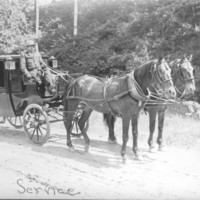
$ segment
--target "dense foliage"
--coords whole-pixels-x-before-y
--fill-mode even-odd
[[[40,28],[41,34],[39,46],[40,50],[55,56],[58,60],[61,67],[72,72],[77,72],[90,73],[101,76],[111,73],[116,73],[116,69],[119,71],[124,71],[138,66],[149,59],[156,58],[160,55],[168,56],[172,59],[176,58],[184,54],[193,54],[194,59],[193,61],[195,65],[200,66],[200,2],[197,0],[104,0],[78,0],[78,35],[75,39],[73,36],[73,0],[53,1],[53,3],[40,8]],[[1,44],[0,48],[1,52],[4,47],[11,47],[13,42],[17,45],[25,35],[30,36],[33,31],[34,20],[34,13],[27,10],[21,7],[30,1],[27,0],[11,0],[7,2],[16,2],[8,6],[7,14],[1,9],[1,18],[4,25],[0,24]],[[15,24],[15,27],[10,26],[9,24]],[[19,5],[19,2],[24,2],[24,4]],[[31,6],[26,4],[26,8]],[[10,9],[13,12],[9,13]]]
[[[0,53],[2,54],[6,54],[15,52],[22,48],[24,43],[27,38],[33,37],[33,32],[31,24],[33,24],[27,18],[29,10],[32,6],[31,0],[11,0],[9,1],[5,0],[1,0],[0,3]]]

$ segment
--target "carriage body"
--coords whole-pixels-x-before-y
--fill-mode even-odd
[[[26,81],[26,80],[20,68],[20,55],[5,55],[0,57],[0,112],[0,116],[7,117],[14,117],[23,115],[23,112],[27,105],[34,103],[42,106],[44,103],[45,98],[49,97],[51,97],[47,95],[45,96],[40,94],[38,86],[36,82],[31,82],[33,83]],[[65,83],[60,81],[58,84],[57,89],[57,94],[61,96],[62,96],[64,90],[65,84]]]
[[[50,132],[50,123],[52,122],[63,121],[62,104],[62,100],[64,91],[67,84],[73,77],[77,77],[82,75],[81,73],[75,74],[68,74],[68,72],[61,72],[55,69],[54,62],[57,66],[57,61],[50,59],[46,56],[42,56],[46,63],[54,73],[55,79],[57,80],[56,89],[56,94],[53,95],[49,94],[44,85],[40,86],[35,82],[31,82],[27,81],[23,74],[21,70],[20,63],[20,55],[2,55],[0,58],[0,116],[8,120],[11,124],[17,128],[22,128],[23,125],[25,134],[30,141],[36,144],[40,145],[44,144],[47,140],[49,136]],[[57,118],[51,119],[51,111],[57,112]],[[37,135],[35,140],[32,135],[36,134],[42,135],[39,142]],[[42,122],[38,123],[39,119],[39,116],[42,116]],[[42,126],[45,126],[45,134],[41,129]],[[34,116],[34,124],[32,118],[29,113]],[[32,124],[30,125],[30,120],[32,120]],[[31,133],[31,128],[34,130]],[[27,126],[29,124],[29,129]]]

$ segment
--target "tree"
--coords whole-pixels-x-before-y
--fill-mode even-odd
[[[12,53],[18,50],[22,47],[24,42],[27,37],[31,37],[29,36],[32,35],[31,27],[29,23],[27,21],[26,14],[28,10],[27,9],[31,6],[31,2],[26,0],[12,0],[8,1],[6,0],[2,0],[4,1],[0,1],[0,16],[1,20],[0,25],[0,50],[1,54]]]

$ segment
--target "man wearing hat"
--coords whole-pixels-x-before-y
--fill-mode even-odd
[[[42,79],[41,81],[42,76],[44,76],[45,84],[47,87],[50,93],[54,93],[56,92],[55,89],[51,74],[51,73],[45,62],[43,60],[40,53],[36,51],[35,44],[35,42],[31,40],[30,39],[27,43],[26,47],[27,47],[26,51],[21,53],[21,69],[25,76],[28,80],[32,80],[34,79],[39,85],[42,84]]]

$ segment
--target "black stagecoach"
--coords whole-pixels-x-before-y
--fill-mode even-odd
[[[40,145],[44,144],[48,139],[50,135],[50,123],[64,120],[63,119],[63,109],[62,102],[64,91],[66,86],[70,81],[79,76],[83,74],[80,73],[74,74],[68,74],[68,72],[62,72],[57,69],[57,60],[53,57],[43,56],[43,60],[47,63],[50,68],[52,75],[56,81],[56,94],[50,94],[44,84],[39,85],[35,82],[30,82],[26,80],[20,68],[20,55],[2,55],[0,58],[0,116],[7,120],[12,125],[17,128],[24,128],[24,132],[26,136],[29,141],[35,144]],[[71,134],[79,136],[80,135],[80,131],[77,124],[82,112],[81,106],[74,114],[73,128],[71,130]],[[88,129],[88,122],[85,128]]]

